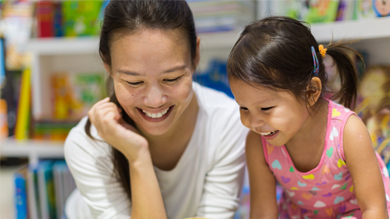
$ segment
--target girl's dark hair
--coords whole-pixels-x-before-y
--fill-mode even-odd
[[[229,79],[234,78],[242,80],[247,83],[255,86],[258,85],[274,89],[280,89],[288,91],[295,95],[300,100],[308,101],[306,92],[311,92],[307,88],[314,74],[314,66],[311,48],[313,45],[319,62],[319,71],[317,75],[320,79],[322,83],[321,97],[322,98],[327,87],[327,77],[323,63],[323,59],[319,50],[319,46],[311,32],[309,27],[294,19],[286,17],[268,17],[246,26],[229,55],[227,66],[227,70]],[[356,51],[346,46],[353,41],[340,41],[326,46],[327,51],[326,54],[332,57],[338,68],[341,85],[341,89],[332,95],[332,99],[336,100],[345,106],[353,109],[355,104],[357,92],[357,74],[353,63],[350,59],[346,52],[351,51],[360,56]]]
[[[100,36],[99,53],[104,63],[111,67],[111,60],[110,47],[113,36],[116,32],[124,30],[133,33],[141,29],[179,30],[187,39],[192,59],[193,61],[196,56],[196,43],[197,39],[193,16],[191,11],[186,1],[182,0],[111,0],[109,4],[105,8],[103,24]],[[124,155],[112,146],[112,159],[114,166],[114,172],[118,180],[120,181],[130,200],[131,194],[129,170],[129,165],[127,160]],[[136,128],[134,123],[130,117],[126,114],[116,97],[112,84],[113,84],[112,78],[108,76],[107,85],[108,93],[110,97],[110,101],[116,104],[122,111],[122,116],[125,121]],[[85,131],[89,137],[93,138],[90,131],[91,123],[89,118],[85,126]]]

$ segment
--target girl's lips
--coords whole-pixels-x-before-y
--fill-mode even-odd
[[[268,140],[272,140],[273,139],[279,134],[279,130],[276,130],[275,133],[274,133],[270,135],[263,135],[261,136]]]
[[[173,106],[169,107],[167,112],[165,113],[167,114],[165,114],[159,118],[152,118],[146,115],[143,111],[144,110],[142,110],[138,108],[136,108],[141,115],[144,119],[150,122],[159,122],[164,120],[170,115],[174,108],[174,104]]]

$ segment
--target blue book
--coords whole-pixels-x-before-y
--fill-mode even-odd
[[[27,212],[28,207],[27,200],[27,165],[21,168],[14,173],[15,196],[15,197],[14,201],[16,210],[16,218],[19,219],[26,219],[28,215],[28,210]]]

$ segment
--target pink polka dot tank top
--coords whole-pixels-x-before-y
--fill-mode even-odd
[[[284,203],[289,203],[289,205],[307,211],[311,211],[314,215],[321,209],[332,209],[328,207],[341,206],[333,211],[327,216],[335,215],[335,210],[342,212],[348,209],[342,209],[344,205],[340,205],[348,201],[348,208],[352,207],[359,208],[356,201],[354,194],[353,182],[345,162],[345,158],[343,148],[343,130],[348,119],[354,112],[329,100],[328,109],[328,114],[326,136],[323,153],[320,162],[317,167],[307,172],[301,172],[296,169],[285,147],[285,146],[276,147],[271,145],[263,138],[262,139],[264,154],[267,162],[277,181],[284,188],[284,194],[282,198]],[[383,175],[387,175],[387,180],[385,184],[388,184],[388,173],[384,166]]]

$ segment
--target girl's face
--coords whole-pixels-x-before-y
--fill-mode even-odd
[[[309,115],[306,105],[297,100],[297,98],[292,94],[288,92],[274,90],[260,86],[254,87],[238,79],[230,79],[230,86],[236,100],[240,107],[241,120],[244,125],[253,131],[261,135],[269,142],[273,145],[278,146],[284,145],[291,140],[304,124]]]
[[[160,135],[166,133],[180,117],[186,109],[193,97],[192,82],[192,77],[195,67],[192,62],[189,45],[186,39],[180,31],[176,30],[142,29],[134,33],[120,32],[115,34],[110,46],[111,62],[111,66],[106,66],[114,82],[114,87],[117,98],[126,113],[132,118],[139,129],[144,132],[154,135]],[[196,65],[198,59],[194,61]]]

